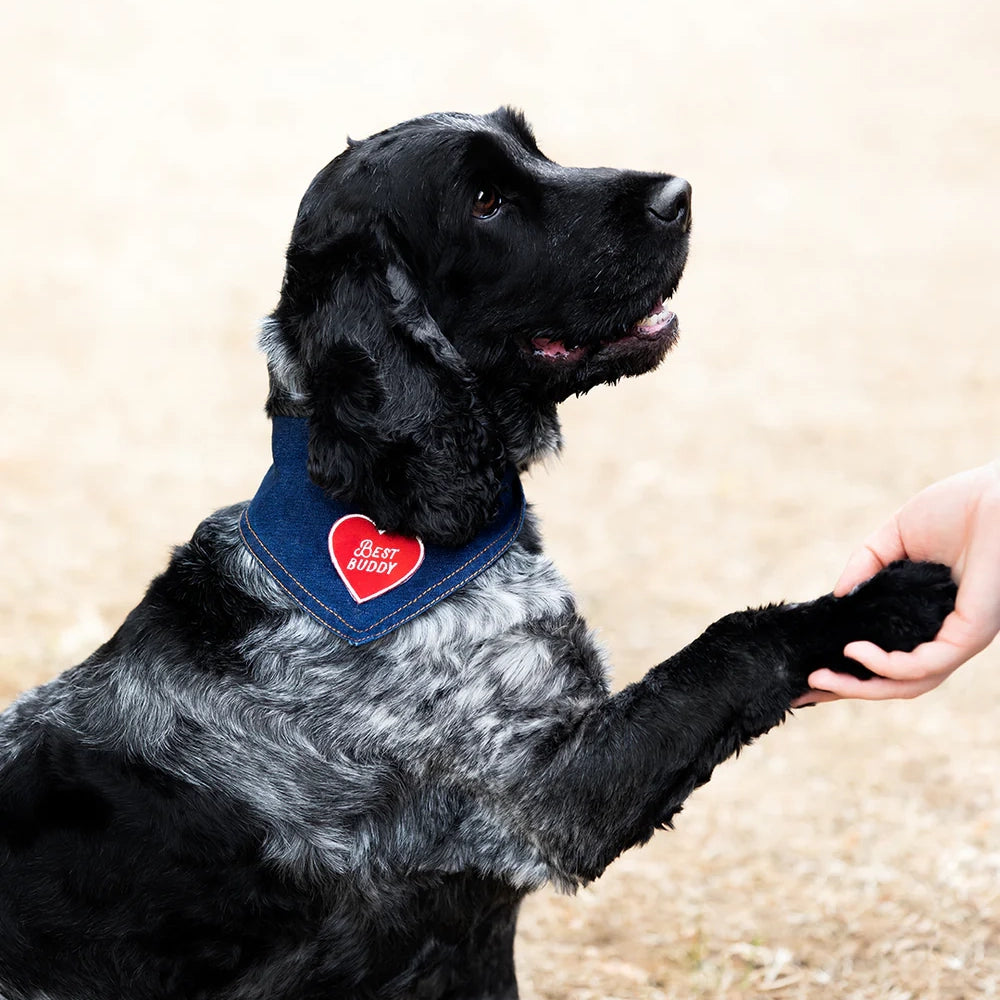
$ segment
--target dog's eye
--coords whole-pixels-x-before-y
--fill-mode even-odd
[[[480,219],[488,219],[497,214],[502,203],[502,195],[493,185],[485,184],[479,187],[472,209],[473,216]]]

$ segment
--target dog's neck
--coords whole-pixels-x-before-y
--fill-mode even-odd
[[[504,446],[507,461],[522,473],[537,462],[559,453],[563,441],[556,403],[526,398],[516,389],[507,389],[491,396],[483,395],[483,400],[489,410]],[[284,377],[273,364],[269,364],[269,391],[266,404],[266,412],[269,417],[281,417],[310,418],[310,409],[305,393],[298,389],[296,380]]]
[[[555,402],[526,399],[522,393],[514,389],[508,389],[491,396],[484,394],[484,402],[489,408],[495,420],[499,435],[504,444],[508,460],[521,472],[526,471],[533,464],[559,452],[562,446],[562,435]]]

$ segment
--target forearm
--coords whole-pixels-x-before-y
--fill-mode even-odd
[[[533,834],[565,879],[575,882],[595,879],[614,858],[628,848],[649,838],[657,827],[668,824],[694,789],[709,780],[713,769],[747,743],[783,720],[793,696],[781,643],[766,635],[781,609],[768,609],[724,618],[688,646],[652,670],[643,679],[596,706],[544,750],[528,787],[522,788],[522,810]],[[747,640],[748,615],[761,626],[761,636]]]
[[[896,649],[910,649],[933,636],[954,603],[954,587],[944,567],[908,563],[892,566],[859,590],[841,599],[829,595],[805,604],[775,606],[728,615],[715,623],[691,644],[649,672],[641,681],[596,705],[560,731],[549,733],[513,792],[520,823],[566,881],[593,880],[622,851],[647,839],[657,827],[669,823],[690,793],[709,778],[716,765],[783,720],[793,700],[808,689],[808,674],[823,664],[849,668],[841,652],[851,638],[866,638]]]

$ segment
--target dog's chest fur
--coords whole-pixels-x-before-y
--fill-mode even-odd
[[[253,719],[241,735],[250,759],[234,758],[233,784],[270,827],[274,859],[291,866],[397,876],[426,872],[476,871],[533,889],[553,875],[543,854],[526,840],[511,809],[511,787],[541,766],[544,745],[607,693],[603,661],[575,609],[572,596],[547,557],[517,543],[497,564],[453,597],[367,648],[351,648],[285,602],[287,613],[250,631],[240,645],[253,686],[246,692],[228,691],[218,710],[223,718],[265,714],[271,719]],[[270,783],[268,761],[282,757],[279,782]],[[294,788],[283,787],[289,773],[309,775]],[[210,765],[216,774],[227,762],[219,758]]]

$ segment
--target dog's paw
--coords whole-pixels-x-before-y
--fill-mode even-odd
[[[945,618],[954,608],[957,589],[946,566],[936,563],[903,561],[894,562],[850,593],[834,602],[831,638],[837,646],[833,660],[822,665],[863,678],[871,677],[872,673],[855,661],[841,655],[843,646],[852,641],[867,640],[887,651],[910,651],[920,644],[934,639]]]

